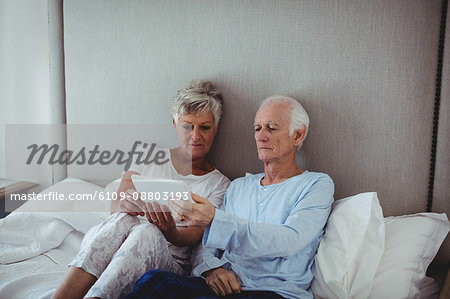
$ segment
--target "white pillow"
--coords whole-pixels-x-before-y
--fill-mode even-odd
[[[384,249],[384,223],[382,211],[376,193],[363,193],[334,202],[332,212],[328,220],[325,233],[319,246],[315,261],[315,272],[311,287],[315,298],[325,298],[329,299],[336,298],[367,298]]]
[[[416,298],[419,294],[420,285],[424,282],[427,268],[435,256],[440,246],[450,230],[450,224],[445,214],[425,213],[385,218],[385,231],[386,239],[385,250],[375,277],[372,289],[369,298]],[[425,296],[421,292],[420,297]]]

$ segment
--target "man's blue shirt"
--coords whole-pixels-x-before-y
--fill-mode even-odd
[[[240,280],[244,290],[261,290],[274,291],[287,298],[313,298],[309,288],[313,277],[314,258],[333,202],[334,184],[330,177],[324,173],[306,172],[280,183],[264,186],[259,183],[265,174],[258,174],[245,178],[239,178],[232,182],[225,196],[221,210],[216,210],[212,223],[205,231],[202,242],[193,258],[193,276],[199,276],[206,271],[221,266],[235,273]]]

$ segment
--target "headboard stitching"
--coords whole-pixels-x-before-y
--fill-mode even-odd
[[[440,32],[438,54],[437,74],[436,78],[435,99],[434,107],[433,124],[432,142],[431,155],[430,167],[429,182],[428,193],[427,208],[427,212],[431,212],[432,208],[433,196],[434,181],[435,177],[436,159],[437,139],[438,135],[439,113],[441,96],[442,76],[443,64],[444,46],[446,26],[446,21],[448,4],[448,0],[443,0],[441,13]]]

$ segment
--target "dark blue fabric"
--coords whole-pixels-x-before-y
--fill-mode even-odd
[[[244,291],[239,294],[234,294],[223,297],[215,295],[213,291],[208,286],[203,278],[197,277],[188,277],[175,274],[170,272],[157,270],[151,270],[143,275],[135,284],[133,290],[124,298],[129,299],[182,299],[184,298],[189,299],[221,299],[225,298],[234,299],[277,299],[284,298],[276,293],[268,291]]]

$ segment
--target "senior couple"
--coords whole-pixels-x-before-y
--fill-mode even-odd
[[[212,145],[221,115],[223,99],[220,91],[209,81],[193,81],[178,91],[172,106],[173,124],[180,142],[179,148],[163,149],[171,161],[162,165],[134,163],[124,174],[118,191],[130,195],[135,191],[130,175],[136,174],[159,178],[177,179],[186,183],[192,191],[192,198],[196,203],[188,207],[179,202],[172,201],[171,210],[154,202],[135,200],[130,196],[112,202],[110,216],[103,222],[89,231],[84,238],[79,252],[70,265],[67,275],[54,294],[53,298],[151,298],[269,298],[313,298],[309,287],[313,278],[314,257],[333,203],[334,184],[327,174],[304,171],[295,162],[296,152],[301,146],[308,132],[309,118],[303,107],[294,99],[282,96],[274,96],[262,101],[254,121],[254,136],[259,158],[264,164],[264,173],[236,179],[232,183],[205,158]]]

